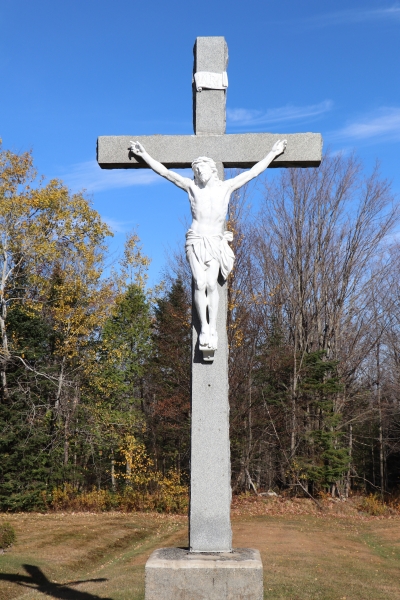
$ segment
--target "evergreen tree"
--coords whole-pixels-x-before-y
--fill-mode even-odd
[[[159,299],[155,308],[155,319],[153,336],[154,352],[151,367],[151,388],[149,424],[151,429],[153,449],[157,466],[165,471],[172,468],[187,472],[189,463],[190,413],[191,342],[191,304],[181,280],[176,278],[163,298]]]
[[[93,426],[91,434],[92,444],[104,455],[103,469],[100,476],[101,484],[116,486],[114,480],[122,459],[116,452],[124,445],[127,436],[134,435],[141,440],[145,439],[145,415],[147,411],[146,402],[146,384],[145,376],[152,350],[150,304],[140,284],[131,283],[125,291],[117,300],[112,314],[104,325],[95,358],[87,381],[86,394],[86,404],[92,407],[89,418]]]

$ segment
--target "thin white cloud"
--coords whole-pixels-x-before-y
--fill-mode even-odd
[[[114,233],[125,233],[132,229],[132,225],[136,223],[135,221],[118,221],[111,217],[106,216],[102,215],[102,218],[107,224]]]
[[[288,105],[283,107],[267,110],[266,112],[255,110],[239,108],[233,109],[227,109],[227,118],[230,125],[237,126],[247,126],[278,123],[288,121],[303,120],[319,116],[331,110],[333,103],[331,100],[326,100],[318,104],[303,106],[298,106]]]
[[[374,140],[390,140],[395,141],[400,139],[400,107],[382,107],[374,113],[369,114],[347,125],[330,136],[335,139],[346,140],[357,140],[361,141]]]
[[[307,18],[302,19],[303,24],[316,27],[321,27],[335,25],[340,25],[354,23],[359,23],[371,21],[382,20],[400,21],[400,7],[399,3],[394,5],[376,9],[352,9],[328,13],[324,13]]]
[[[84,189],[90,192],[98,192],[106,190],[141,185],[150,185],[158,182],[162,179],[150,170],[117,169],[115,170],[101,169],[96,161],[93,160],[72,165],[69,171],[61,176],[62,180],[74,191],[78,191]]]
[[[344,146],[334,150],[330,150],[329,152],[329,156],[333,158],[337,156],[347,156],[351,154],[354,150],[354,148],[350,146]]]

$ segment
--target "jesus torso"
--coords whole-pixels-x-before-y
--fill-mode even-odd
[[[188,192],[192,216],[193,220],[190,228],[197,233],[201,235],[217,235],[223,233],[231,192],[231,190],[227,183],[217,180],[214,185],[210,186],[200,187],[193,181],[190,186]]]

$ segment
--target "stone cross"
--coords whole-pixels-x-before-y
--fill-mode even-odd
[[[286,151],[272,162],[271,167],[316,167],[321,163],[322,139],[320,134],[309,133],[299,134],[271,134],[267,133],[225,134],[226,124],[226,100],[228,51],[224,37],[198,37],[194,47],[193,99],[193,117],[194,135],[102,136],[98,138],[97,159],[101,168],[148,168],[147,164],[130,150],[130,140],[136,140],[144,146],[148,153],[167,168],[190,168],[193,160],[200,155],[213,158],[216,163],[220,180],[224,179],[224,168],[250,168],[262,159],[278,139],[286,138],[287,144]],[[213,362],[206,362],[198,347],[199,319],[194,306],[192,312],[192,346],[191,439],[189,540],[191,552],[229,552],[233,549],[230,519],[231,489],[228,382],[228,347],[226,327],[227,305],[227,294],[226,283],[220,277],[217,328],[219,343]]]

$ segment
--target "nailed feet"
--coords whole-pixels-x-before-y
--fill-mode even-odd
[[[200,333],[199,340],[199,346],[201,350],[217,350],[218,344],[218,336],[216,330],[213,328],[208,328],[206,329],[202,329]]]

